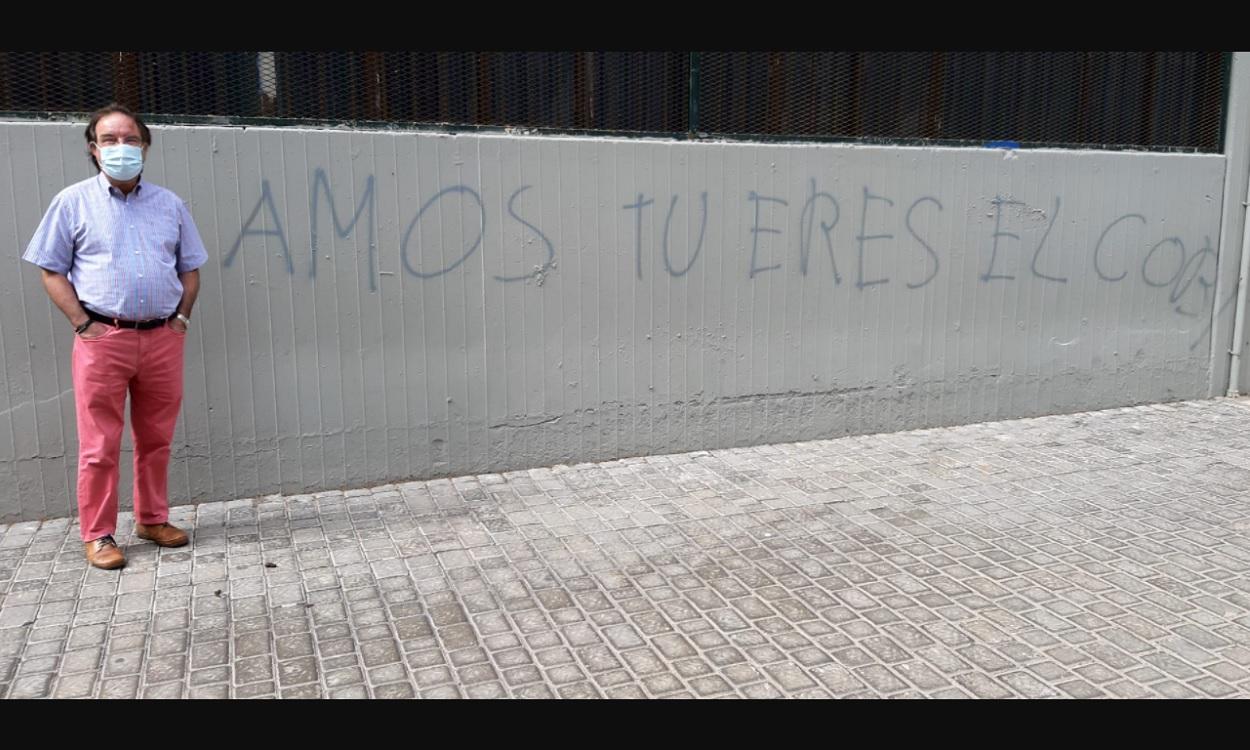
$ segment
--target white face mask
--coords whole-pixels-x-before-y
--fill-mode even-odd
[[[97,143],[99,154],[98,162],[101,168],[108,176],[120,181],[128,181],[135,178],[141,173],[143,166],[143,156],[142,149],[138,147],[124,144],[100,147]]]

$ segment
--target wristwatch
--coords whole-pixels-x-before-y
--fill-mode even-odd
[[[184,323],[184,325],[189,327],[190,321],[189,317],[177,311],[173,317],[178,320]]]

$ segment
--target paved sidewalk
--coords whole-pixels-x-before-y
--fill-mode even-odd
[[[86,568],[75,523],[68,519],[0,526],[0,697],[1010,697],[1250,697],[1250,401],[1212,400],[814,442],[652,457],[290,497],[269,497],[175,508],[172,521],[195,532],[192,547],[165,551],[121,533],[131,563],[120,573]]]

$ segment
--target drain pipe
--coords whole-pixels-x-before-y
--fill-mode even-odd
[[[1238,387],[1241,375],[1241,354],[1244,342],[1248,279],[1250,275],[1250,210],[1250,179],[1247,185],[1246,200],[1242,202],[1243,214],[1242,242],[1235,318],[1230,363],[1228,397],[1235,398],[1240,395]]]

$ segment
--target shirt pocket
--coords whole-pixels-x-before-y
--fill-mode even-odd
[[[180,230],[177,215],[154,216],[152,221],[142,224],[140,234],[141,250],[152,260],[165,267],[171,268],[175,266],[180,236]]]

